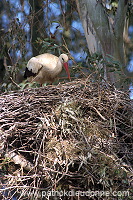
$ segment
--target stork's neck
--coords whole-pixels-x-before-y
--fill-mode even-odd
[[[62,68],[63,64],[59,61],[61,60],[58,60],[56,66],[54,70],[54,74],[57,75],[62,71]]]

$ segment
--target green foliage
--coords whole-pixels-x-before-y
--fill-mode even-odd
[[[29,82],[26,80],[19,84],[20,88],[21,86],[21,90],[28,88],[36,88],[40,87],[40,84],[35,82]],[[46,84],[42,84],[45,86],[46,86]]]
[[[106,58],[104,60],[104,65],[105,63],[108,68],[109,68],[109,72],[116,72],[114,71],[120,72],[121,70],[121,63],[120,65],[119,61],[114,60],[113,56],[107,54]]]
[[[45,52],[50,53],[57,55],[60,55],[62,53],[68,53],[66,50],[65,45],[61,44],[63,45],[59,45],[57,41],[55,39],[47,38],[46,37],[43,41],[41,38],[37,38],[37,39],[36,43],[40,45],[41,47],[40,53],[47,53]]]

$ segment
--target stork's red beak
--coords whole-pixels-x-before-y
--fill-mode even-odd
[[[70,75],[68,64],[67,61],[65,64],[64,62],[64,67],[68,76],[69,80],[71,80]]]

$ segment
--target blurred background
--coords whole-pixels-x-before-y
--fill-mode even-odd
[[[28,60],[33,56],[43,53],[49,52],[58,56],[62,53],[65,53],[69,55],[70,60],[69,62],[72,80],[79,78],[86,77],[90,74],[98,70],[98,75],[102,76],[103,72],[101,68],[97,68],[97,62],[103,62],[102,56],[99,54],[90,55],[86,42],[83,28],[79,17],[75,0],[5,0],[1,0],[0,3],[0,73],[0,92],[3,92],[11,90],[25,88],[26,82],[23,78],[23,74]],[[125,40],[128,50],[127,54],[128,62],[127,67],[129,71],[133,72],[133,12],[129,12],[129,25],[128,36]],[[107,0],[103,1],[108,14],[115,12],[119,1],[112,1]],[[129,80],[124,81],[128,81],[128,85],[132,91],[132,79]],[[61,75],[65,78],[65,73]],[[66,79],[62,78],[60,81]],[[132,9],[132,6],[129,7]]]

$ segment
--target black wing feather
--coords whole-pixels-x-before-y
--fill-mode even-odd
[[[29,71],[27,67],[26,67],[24,75],[24,78],[27,78],[32,76],[35,77],[37,75],[31,71]]]

